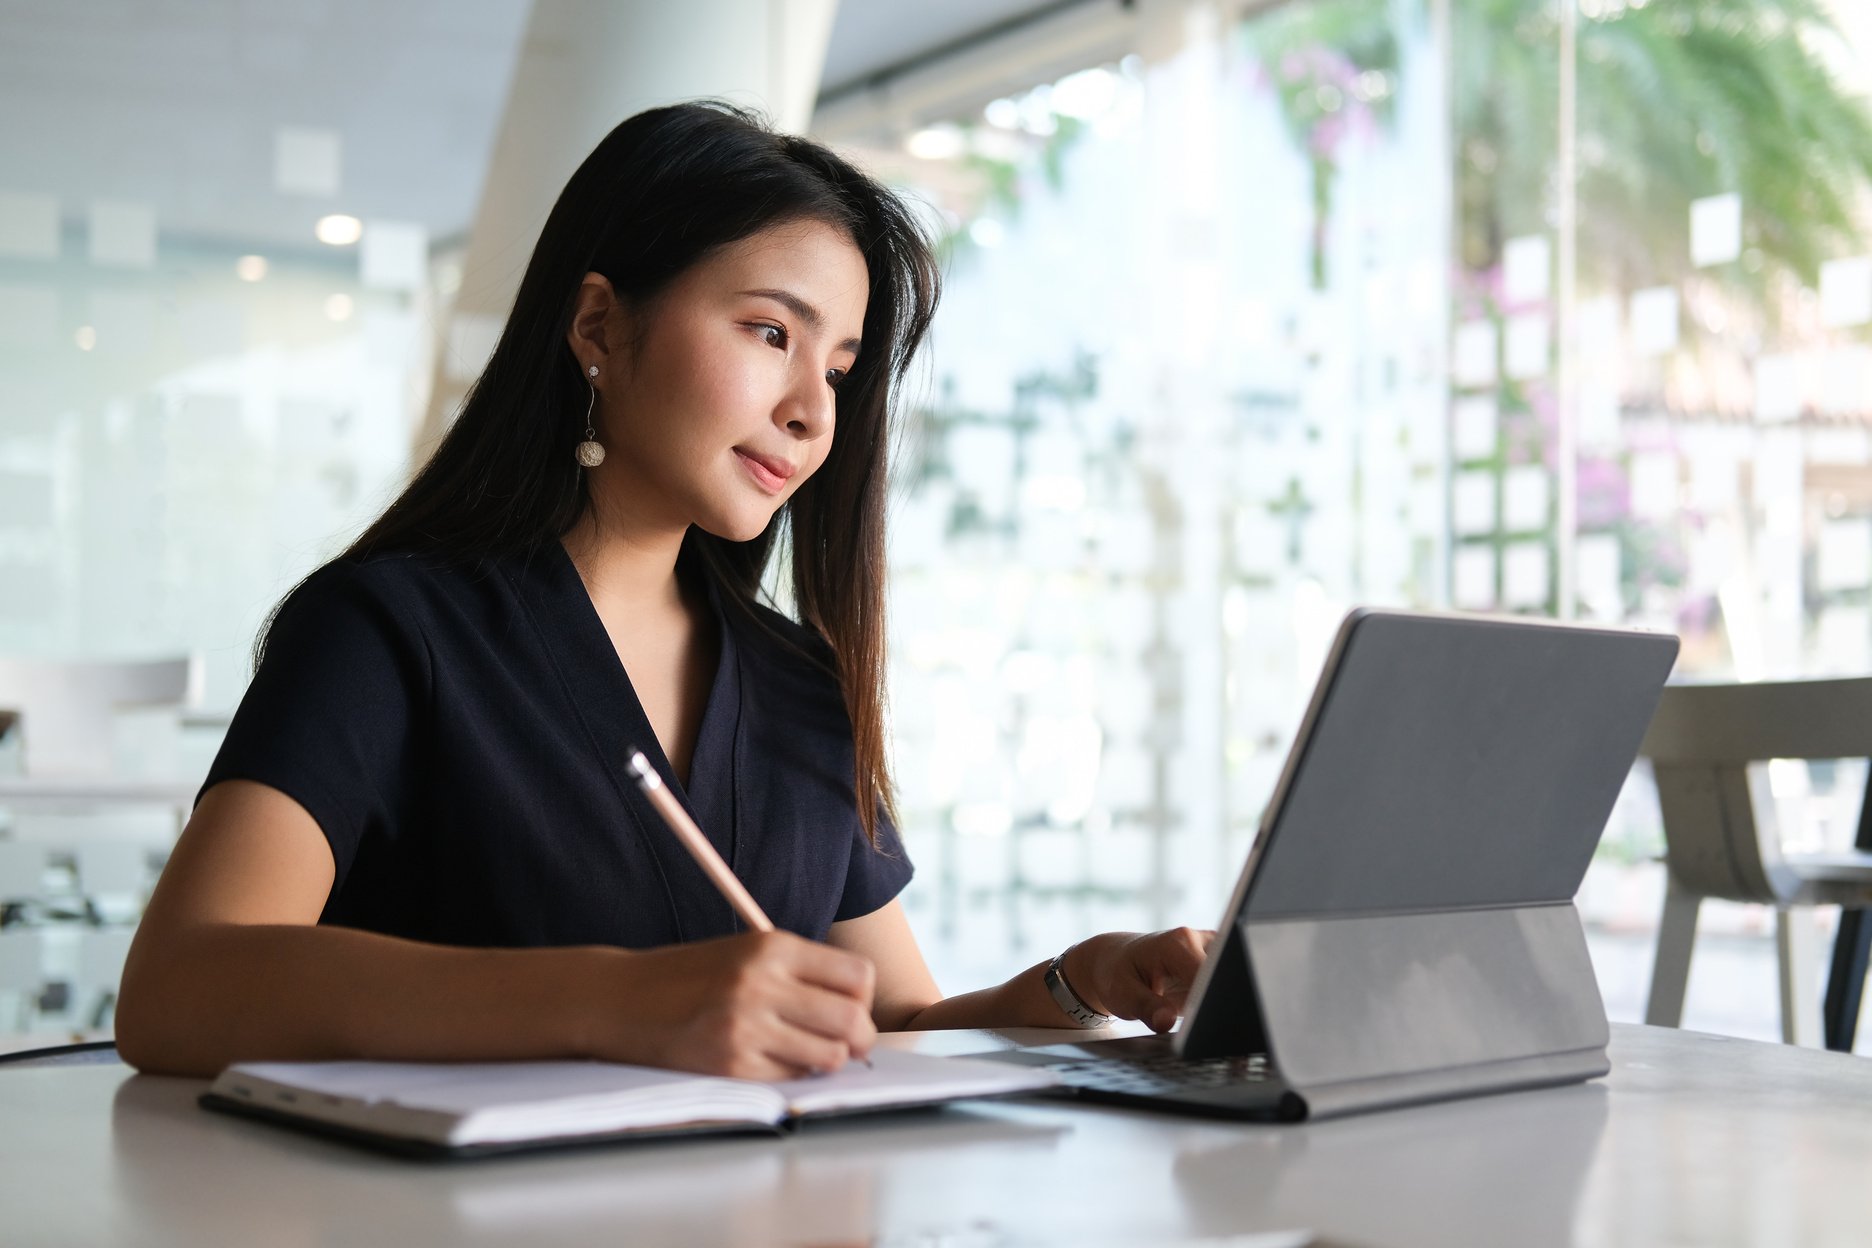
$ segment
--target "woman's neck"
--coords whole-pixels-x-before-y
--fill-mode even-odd
[[[612,606],[656,609],[681,607],[682,595],[675,569],[686,530],[635,531],[625,526],[602,524],[590,509],[560,540],[599,610]]]

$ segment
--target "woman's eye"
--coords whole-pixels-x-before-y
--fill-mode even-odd
[[[829,369],[826,374],[826,379],[830,387],[837,390],[848,374],[843,369]]]
[[[786,346],[787,338],[785,330],[780,326],[768,324],[761,324],[756,327],[756,331],[768,345],[782,349]]]

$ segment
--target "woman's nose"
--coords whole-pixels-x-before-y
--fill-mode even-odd
[[[835,392],[822,376],[792,389],[779,414],[787,431],[794,436],[803,440],[812,440],[822,436],[832,428],[835,413]]]

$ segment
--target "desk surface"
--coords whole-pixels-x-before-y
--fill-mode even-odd
[[[1612,1075],[1588,1085],[1439,1105],[1297,1127],[1234,1125],[1072,1105],[1001,1103],[811,1125],[792,1138],[694,1140],[441,1165],[398,1161],[196,1108],[199,1081],[134,1077],[124,1066],[0,1069],[0,1239],[11,1245],[136,1243],[145,1245],[356,1244],[525,1244],[843,1245],[1212,1244],[1252,1232],[1307,1228],[1349,1246],[1465,1245],[1864,1244],[1872,1230],[1872,1063],[1862,1058],[1650,1028],[1615,1026]],[[937,1033],[912,1045],[931,1051],[978,1051],[999,1042],[987,1033]]]

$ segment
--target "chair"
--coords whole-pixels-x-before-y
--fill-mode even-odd
[[[1824,1012],[1825,1039],[1828,1050],[1853,1052],[1865,981],[1872,968],[1872,913],[1860,908],[1847,908],[1842,913],[1832,955]],[[1872,851],[1872,777],[1869,777],[1855,847],[1863,851]]]
[[[30,811],[75,812],[157,807],[170,812],[178,832],[191,806],[195,785],[185,780],[114,775],[114,717],[133,708],[183,708],[198,700],[202,684],[201,664],[192,657],[131,662],[67,662],[0,658],[0,721],[10,721],[19,743],[19,774],[0,775],[0,808],[18,815]]]
[[[22,739],[23,772],[30,777],[105,777],[112,771],[112,719],[119,711],[136,707],[180,707],[198,701],[202,686],[202,667],[192,656],[145,661],[105,662],[67,662],[0,658],[0,711],[14,713]]]
[[[1667,848],[1668,883],[1645,1022],[1656,1025],[1679,1026],[1700,904],[1708,896],[1775,907],[1783,1040],[1817,1048],[1822,1036],[1815,966],[1817,955],[1811,908],[1817,904],[1859,908],[1872,903],[1872,852],[1783,853],[1771,803],[1753,803],[1747,765],[1776,759],[1809,760],[1872,758],[1872,677],[1767,683],[1668,686],[1639,752],[1654,768]]]

